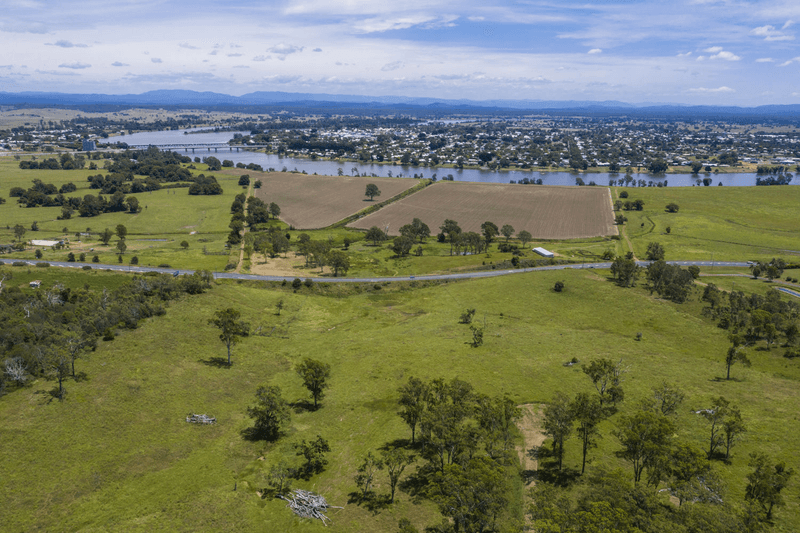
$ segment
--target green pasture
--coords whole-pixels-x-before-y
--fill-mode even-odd
[[[637,257],[644,258],[648,242],[657,241],[664,246],[668,259],[708,261],[712,259],[721,261],[742,260],[768,260],[774,257],[782,257],[791,262],[800,261],[800,186],[761,186],[757,187],[690,187],[644,188],[616,187],[616,193],[626,189],[630,200],[644,200],[644,211],[623,211],[628,220],[626,229],[635,249]],[[667,213],[664,207],[669,203],[677,203],[681,209],[676,213]],[[665,233],[669,225],[671,233]]]
[[[67,400],[58,403],[49,393],[55,383],[41,379],[0,399],[0,445],[7,452],[0,461],[5,529],[16,531],[322,531],[322,524],[296,519],[281,501],[262,500],[254,492],[264,486],[264,472],[281,459],[294,460],[291,444],[321,435],[332,444],[327,471],[295,486],[322,492],[331,503],[346,508],[329,513],[338,531],[395,532],[399,518],[408,517],[419,529],[440,521],[434,504],[399,491],[396,505],[373,512],[348,500],[358,464],[366,452],[411,435],[396,413],[397,388],[411,376],[465,379],[486,395],[507,393],[519,403],[545,403],[559,390],[570,394],[593,389],[579,367],[563,367],[573,356],[585,363],[595,357],[621,358],[626,368],[622,413],[632,409],[661,379],[676,383],[688,396],[679,413],[677,437],[703,447],[708,434],[706,423],[690,411],[705,408],[713,396],[723,395],[741,408],[749,433],[733,451],[731,465],[714,464],[729,486],[728,499],[743,499],[748,452],[759,449],[792,465],[800,452],[797,391],[800,363],[782,357],[783,348],[751,349],[752,368],[733,367],[733,381],[723,381],[727,333],[701,314],[700,287],[688,304],[678,305],[657,299],[642,288],[620,289],[606,279],[607,271],[533,272],[458,283],[318,284],[295,291],[278,283],[225,282],[207,293],[170,304],[166,316],[146,320],[137,330],[121,332],[76,365],[86,378],[67,382]],[[287,434],[275,444],[245,441],[241,433],[252,424],[244,413],[259,384],[279,385],[288,401],[302,402],[308,395],[292,368],[306,355],[331,364],[330,386],[318,412],[297,407]],[[255,333],[233,348],[233,368],[220,367],[216,361],[226,355],[217,331],[206,323],[216,309],[239,308]],[[615,419],[602,424],[599,448],[590,451],[588,472],[602,465],[632,469],[613,454],[620,446],[611,433]],[[786,532],[800,528],[797,479],[785,491],[787,506],[776,511],[777,525]],[[457,321],[466,308],[476,308],[475,322],[486,328],[483,347],[471,348],[469,328]],[[216,415],[219,424],[202,428],[183,421],[188,412]],[[564,466],[579,469],[578,441],[569,439]],[[46,286],[63,276],[84,275],[52,268],[38,276]],[[9,267],[16,283],[27,281],[28,269]],[[388,491],[384,472],[377,475],[377,493]],[[552,291],[555,281],[565,281],[565,292]],[[90,271],[87,283],[107,274]],[[275,304],[283,299],[283,312],[277,316]]]

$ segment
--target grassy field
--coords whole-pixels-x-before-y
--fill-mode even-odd
[[[208,293],[171,304],[165,317],[146,320],[138,330],[122,332],[77,365],[88,378],[67,384],[68,398],[61,404],[49,396],[53,383],[41,379],[0,399],[0,445],[7,452],[0,461],[0,505],[4,510],[3,527],[14,531],[82,530],[87,531],[320,531],[321,525],[295,519],[280,501],[261,500],[254,492],[263,485],[263,471],[282,458],[293,460],[292,443],[322,435],[332,443],[326,472],[296,486],[317,491],[345,509],[330,513],[339,531],[394,532],[399,518],[408,516],[418,528],[438,522],[436,507],[400,491],[396,505],[375,513],[347,501],[359,459],[368,451],[410,434],[396,414],[397,387],[411,376],[465,379],[486,394],[508,393],[520,404],[547,402],[558,389],[570,394],[593,389],[579,368],[561,366],[574,356],[585,362],[595,357],[622,358],[626,366],[624,413],[663,378],[676,383],[688,395],[679,415],[678,437],[702,447],[708,433],[704,421],[689,411],[706,407],[712,396],[723,395],[740,407],[750,433],[735,449],[730,465],[714,464],[729,486],[729,499],[742,501],[748,452],[760,449],[793,465],[800,450],[797,434],[799,363],[780,357],[781,349],[751,352],[752,368],[734,368],[735,381],[722,381],[726,333],[701,315],[697,296],[680,306],[653,298],[644,289],[620,289],[592,270],[524,274],[466,282],[438,284],[368,284],[292,289],[265,283],[224,283]],[[331,385],[319,411],[295,410],[289,433],[274,445],[244,440],[242,433],[251,423],[244,413],[260,383],[279,385],[287,399],[300,402],[308,396],[292,367],[306,355],[332,364]],[[252,335],[234,348],[232,369],[221,368],[213,362],[226,351],[207,321],[215,310],[231,306],[241,310],[245,319],[267,335]],[[603,464],[631,470],[613,454],[620,447],[611,433],[614,419],[601,425],[602,441],[590,454],[589,472]],[[11,268],[14,284],[24,284],[32,274],[48,285],[67,276],[77,284],[83,274],[54,269]],[[797,479],[785,492],[787,507],[776,511],[779,531],[800,529]],[[468,346],[469,330],[457,320],[466,307],[477,308],[476,321],[486,325],[485,345],[476,349]],[[183,422],[189,412],[214,414],[220,423],[201,428]],[[568,440],[566,467],[580,467],[577,439]],[[87,283],[120,279],[119,275],[91,271]],[[387,481],[379,474],[376,491],[387,492]],[[567,285],[563,294],[551,290],[559,279]],[[275,304],[282,299],[286,305],[278,317]]]
[[[0,206],[0,219],[4,223],[0,230],[0,242],[8,243],[14,240],[13,226],[20,223],[28,230],[23,239],[58,240],[67,238],[71,241],[67,249],[55,252],[45,247],[43,260],[64,260],[70,251],[76,254],[86,253],[89,258],[98,254],[101,263],[117,263],[116,237],[112,239],[109,246],[103,246],[96,235],[105,228],[113,229],[120,223],[128,228],[127,250],[123,259],[126,263],[136,254],[141,265],[169,264],[177,268],[189,268],[223,270],[228,261],[227,255],[205,255],[202,249],[212,252],[223,252],[229,228],[230,216],[229,208],[235,195],[243,190],[237,184],[238,179],[224,174],[216,174],[224,193],[217,196],[189,196],[186,188],[168,189],[134,194],[139,200],[143,210],[139,214],[121,213],[108,213],[88,218],[80,217],[76,212],[69,220],[57,220],[61,213],[61,207],[23,208],[7,195],[12,187],[29,188],[35,178],[58,186],[71,182],[79,188],[66,196],[96,195],[98,191],[90,188],[86,178],[103,170],[21,170],[14,158],[0,158],[0,195],[8,201]],[[34,258],[34,249],[29,249],[23,253],[16,253],[13,257]],[[75,233],[88,231],[92,232],[90,236],[76,237]],[[35,233],[29,229],[35,220],[40,230]],[[190,244],[186,251],[179,245],[184,240]],[[205,165],[198,165],[197,173],[205,172]]]
[[[615,188],[615,194],[627,189],[630,200],[644,200],[644,211],[623,211],[628,218],[626,230],[633,244],[637,257],[644,257],[648,243],[656,240],[664,246],[668,259],[708,261],[712,258],[720,261],[743,260],[768,260],[774,257],[783,257],[788,261],[797,262],[800,258],[800,186],[763,186],[755,187]],[[681,207],[677,213],[666,213],[665,206],[672,201]],[[665,233],[669,225],[671,233]]]
[[[480,232],[482,222],[493,221],[499,228],[508,223],[518,232],[526,229],[536,239],[572,239],[617,234],[607,188],[583,187],[555,187],[462,182],[440,182],[350,224],[351,227],[367,229],[374,225],[383,228],[389,224],[389,234],[398,235],[400,227],[411,222],[415,218],[419,218],[434,231],[442,225],[445,219],[452,219],[458,222],[463,231]]]

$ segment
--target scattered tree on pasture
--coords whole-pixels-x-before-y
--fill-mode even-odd
[[[318,408],[318,401],[324,397],[324,389],[328,387],[327,379],[330,377],[330,365],[326,363],[306,357],[302,361],[296,368],[297,373],[303,380],[303,384],[310,392],[314,402],[314,408]]]
[[[231,347],[239,342],[243,336],[249,336],[250,326],[245,322],[240,320],[241,314],[238,310],[231,308],[215,311],[214,318],[208,320],[210,324],[220,329],[219,339],[226,345],[228,358],[227,363],[230,368],[231,364]]]
[[[283,398],[281,394],[281,389],[277,386],[269,386],[261,385],[256,392],[256,396],[255,405],[247,408],[247,415],[255,420],[254,431],[257,437],[267,440],[276,440],[280,434],[282,429],[290,420],[290,411],[287,403]]]

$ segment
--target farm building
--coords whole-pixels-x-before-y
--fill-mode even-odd
[[[31,281],[29,284],[31,288],[39,288],[41,284],[41,280],[33,280],[35,281]]]
[[[547,250],[541,247],[535,247],[537,248],[533,248],[533,251],[538,254],[544,257],[550,258],[554,258],[554,253]]]

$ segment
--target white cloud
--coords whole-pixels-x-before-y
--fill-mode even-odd
[[[238,53],[231,53],[227,54],[227,57],[240,57],[244,54]]]
[[[679,53],[678,52],[677,57],[687,57],[692,55],[692,53],[690,50],[689,52],[683,53]]]
[[[270,76],[264,78],[265,80],[273,83],[284,84],[288,84],[300,81],[303,78],[299,75],[276,75]]]
[[[785,41],[794,40],[794,35],[785,34],[770,25],[765,25],[753,29],[750,33],[753,35],[760,37],[764,37],[765,41]]]
[[[588,54],[598,54],[602,53],[602,49],[598,48],[594,48],[590,50],[589,49]]]
[[[320,48],[316,48],[311,51],[315,52],[322,52],[322,49]]]
[[[755,60],[755,62],[760,63],[769,63],[774,62],[774,59],[772,58],[766,57],[768,58],[759,58]]]
[[[385,64],[382,68],[381,66],[381,71],[385,72],[397,70],[403,66],[403,62],[401,61],[396,61],[391,63]]]
[[[298,53],[303,51],[304,47],[300,46],[291,45],[286,43],[281,43],[274,46],[267,51],[274,54],[282,61],[285,60],[287,56],[293,54]]]
[[[151,62],[157,64],[164,62],[162,60],[162,59],[153,57],[155,58],[151,58]]]
[[[716,88],[707,88],[703,87],[693,88],[688,89],[688,92],[697,93],[732,93],[736,91],[730,87],[724,86]]]
[[[790,59],[779,65],[777,66],[782,67],[788,66],[795,62],[800,62],[800,56]]]
[[[792,26],[795,22],[792,20],[787,20],[785,24],[783,25],[781,29],[784,30],[785,30]]]
[[[59,40],[54,43],[46,43],[46,45],[51,46],[55,46],[65,48],[79,47],[80,48],[87,48],[88,45],[80,43],[73,43],[67,40]]]
[[[179,47],[187,49],[195,50],[199,49],[199,47],[191,45],[187,42],[184,42],[179,44]]]
[[[720,59],[728,61],[737,61],[742,58],[729,51],[725,51],[721,46],[715,46],[704,49],[703,51],[714,55],[711,55],[707,58],[712,59]],[[698,56],[698,60],[702,60],[706,57],[702,56]]]
[[[115,67],[122,67],[129,66],[129,64],[117,61],[111,64],[111,65]]]
[[[252,59],[253,61],[262,62],[272,58],[270,57],[272,56],[267,55],[258,55],[260,56],[256,56]]]
[[[70,64],[63,63],[59,65],[59,68],[65,68],[77,70],[89,68],[91,67],[91,64],[83,63],[79,62],[75,62],[73,63],[68,63]]]

